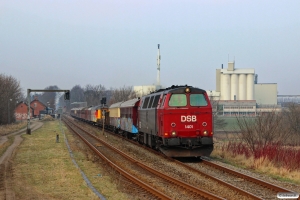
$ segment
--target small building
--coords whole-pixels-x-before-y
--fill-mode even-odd
[[[142,96],[150,94],[152,92],[154,92],[158,90],[164,88],[160,85],[145,85],[141,86],[134,86],[133,91],[134,89],[134,91],[138,97],[142,97]]]
[[[23,102],[21,102],[16,105],[15,114],[15,119],[18,121],[27,120],[28,112],[28,107],[26,103],[22,101]],[[30,115],[32,119],[33,113],[33,109],[31,106],[30,111]]]
[[[220,100],[218,101],[211,101],[212,104],[215,112],[217,111],[217,114],[223,116],[256,116],[256,101],[254,100],[240,100],[236,101],[232,100]]]
[[[40,113],[40,111],[45,110],[46,110],[47,106],[43,104],[43,103],[39,101],[37,97],[34,97],[36,98],[32,101],[31,101],[30,105],[33,109],[34,110],[33,115],[33,117],[39,117]]]
[[[277,95],[278,93],[277,88],[277,84],[275,83],[259,83],[254,85],[255,91],[255,98],[258,105],[262,105],[275,106],[278,104],[277,99]]]

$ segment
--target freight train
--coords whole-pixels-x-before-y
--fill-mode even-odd
[[[161,89],[140,98],[132,99],[127,101],[115,103],[108,107],[98,106],[87,108],[73,108],[71,111],[71,116],[100,126],[104,123],[105,128],[109,129],[135,140],[152,148],[160,151],[168,157],[194,157],[209,156],[213,150],[213,119],[212,108],[209,99],[205,90],[186,85],[184,86],[172,86],[165,89]]]

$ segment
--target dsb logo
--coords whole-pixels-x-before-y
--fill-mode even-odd
[[[189,115],[185,116],[181,116],[181,122],[196,122],[197,120],[196,115]]]

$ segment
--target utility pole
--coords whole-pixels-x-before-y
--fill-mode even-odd
[[[104,136],[104,125],[105,115],[104,104],[102,107],[102,119],[103,123],[102,132]]]
[[[158,44],[158,48],[157,63],[157,86],[161,87],[160,86],[160,62],[161,58],[160,51],[160,44]]]
[[[10,124],[10,101],[12,101],[12,99],[9,99],[8,102],[8,124]]]

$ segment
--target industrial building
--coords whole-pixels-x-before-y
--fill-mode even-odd
[[[258,76],[253,68],[247,69],[241,69],[235,68],[235,62],[228,62],[228,68],[224,69],[222,64],[221,69],[216,69],[216,91],[207,91],[212,103],[214,104],[215,110],[217,110],[219,115],[228,116],[234,116],[238,115],[249,116],[255,116],[261,113],[270,112],[277,112],[281,110],[281,107],[277,105],[277,83],[258,83]]]
[[[226,69],[217,69],[216,72],[216,91],[221,93],[220,94],[220,100],[254,100],[254,79],[255,73],[254,69],[236,69],[235,67],[235,63],[233,62],[228,62],[228,68]]]
[[[277,83],[258,83],[258,76],[255,72],[254,68],[250,68],[244,69],[235,67],[235,62],[228,62],[228,67],[223,69],[223,63],[221,69],[216,69],[216,90],[212,91],[208,90],[207,93],[213,105],[214,109],[218,115],[227,116],[255,116],[267,112],[277,112],[281,111],[281,106],[277,104]],[[146,95],[159,89],[163,88],[160,84],[160,62],[161,58],[160,53],[160,46],[158,43],[157,66],[157,81],[156,85],[134,86],[134,90],[139,97]]]

